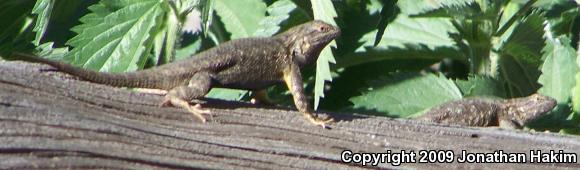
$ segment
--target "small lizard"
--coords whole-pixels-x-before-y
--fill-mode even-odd
[[[198,102],[195,106],[189,105],[190,101],[204,97],[212,87],[218,87],[251,90],[255,91],[259,100],[266,100],[264,89],[275,84],[285,82],[293,96],[295,107],[312,123],[323,127],[328,123],[332,122],[332,119],[321,119],[313,114],[303,90],[303,83],[300,69],[314,63],[325,46],[340,35],[340,28],[320,21],[312,21],[294,27],[284,32],[268,38],[246,38],[233,40],[202,52],[190,58],[135,72],[119,73],[107,73],[91,71],[60,62],[19,54],[21,59],[48,64],[59,70],[91,82],[120,87],[147,88],[167,90],[162,106],[171,105],[187,109],[203,122],[207,121],[202,114],[210,114],[208,110],[202,108]]]
[[[550,97],[539,94],[534,94],[527,97],[509,99],[505,100],[479,97],[467,98],[455,101],[448,102],[431,109],[415,119],[433,122],[447,124],[453,124],[467,126],[498,126],[502,128],[517,129],[521,128],[526,124],[540,117],[553,109],[556,105],[556,100]]]

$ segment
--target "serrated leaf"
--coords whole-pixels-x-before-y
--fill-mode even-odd
[[[489,77],[479,76],[471,76],[466,80],[456,80],[455,82],[463,94],[464,97],[475,96],[493,96],[495,97],[506,98],[505,90],[503,84],[502,84],[493,78]]]
[[[456,6],[465,5],[474,1],[475,0],[435,0],[437,1],[429,0],[421,0],[419,1],[399,1],[398,4],[401,8],[401,12],[406,14],[409,15],[415,15],[427,12],[428,11],[433,11],[431,10],[442,8],[446,6]]]
[[[340,109],[348,109],[352,104],[349,99],[360,94],[361,93],[355,89],[366,89],[368,81],[375,80],[379,77],[387,75],[394,72],[419,72],[439,61],[435,60],[399,60],[396,59],[392,60],[388,60],[368,63],[366,64],[350,67],[343,69],[336,70],[339,74],[333,78],[333,83],[326,93],[325,99],[322,101],[320,107],[329,110],[338,111]],[[346,110],[340,110],[341,111],[348,111]],[[340,61],[336,62],[340,64]]]
[[[173,1],[176,5],[176,14],[179,16],[181,24],[181,31],[185,33],[191,33],[193,34],[198,32],[202,30],[201,17],[201,13],[197,10],[195,10],[195,7],[198,7],[205,4],[206,3],[201,1],[203,0],[183,0],[179,1]]]
[[[535,12],[527,16],[512,29],[512,31],[507,32],[507,34],[502,35],[502,42],[499,48],[502,53],[506,53],[519,59],[535,65],[540,65],[541,61],[541,50],[544,46],[544,41],[543,34],[544,36],[543,24],[545,21],[544,17],[538,12]]]
[[[179,36],[182,33],[179,31],[179,27],[180,23],[177,15],[176,14],[175,9],[171,8],[169,13],[167,15],[165,21],[165,39],[166,37],[165,44],[164,48],[165,47],[164,51],[165,53],[161,61],[159,61],[160,64],[164,64],[169,63],[175,60],[175,50],[178,42]]]
[[[174,1],[176,5],[178,14],[180,15],[184,15],[190,13],[194,8],[195,7],[200,5],[202,0],[180,0],[178,1]]]
[[[354,105],[355,109],[380,112],[386,115],[396,117],[409,117],[416,113],[418,113],[435,106],[439,105],[448,101],[457,100],[462,98],[461,92],[454,83],[443,76],[437,76],[432,74],[424,75],[417,73],[401,73],[388,77],[384,77],[369,83],[370,88],[364,91],[361,96],[354,97],[350,100]]]
[[[536,80],[537,80],[541,73],[538,69],[536,65],[533,65],[524,61],[519,60],[509,55],[505,55],[500,57],[499,65],[500,67],[500,74],[505,82],[507,83],[507,88],[506,88],[509,98],[526,96],[536,92],[541,86]]]
[[[380,42],[380,41],[384,34],[387,25],[395,19],[399,10],[396,4],[398,0],[388,0],[383,6],[381,10],[379,22],[377,26],[378,31],[375,37],[374,47],[375,46],[377,46]]]
[[[185,20],[182,27],[182,32],[191,34],[195,34],[201,31],[202,31],[201,15],[199,11],[195,10],[192,11],[186,15]]]
[[[68,49],[67,47],[59,48],[54,48],[54,43],[52,42],[48,42],[38,46],[36,49],[37,52],[35,54],[38,56],[42,56],[43,58],[47,58],[53,60],[62,60],[62,59],[68,51]]]
[[[453,40],[448,37],[448,33],[454,33],[455,29],[448,20],[440,19],[409,18],[409,17],[401,15],[396,18],[386,30],[384,35],[381,40],[376,49],[387,49],[391,47],[395,47],[404,48],[406,44],[424,45],[432,49],[442,46],[452,47],[455,44]],[[375,31],[366,34],[358,41],[362,43],[360,48],[356,51],[363,51],[369,47],[373,47],[376,33]]]
[[[466,20],[464,19],[473,20],[484,20],[493,19],[492,16],[486,16],[483,12],[479,4],[472,0],[467,1],[440,1],[440,7],[435,9],[411,16],[414,17],[440,17],[451,18],[461,20]]]
[[[576,74],[576,84],[573,90],[572,95],[572,103],[575,114],[575,119],[577,123],[580,123],[580,69]],[[580,68],[580,49],[579,47],[578,49],[576,59],[577,67]],[[580,43],[579,46],[580,47]]]
[[[551,38],[548,36],[546,43],[547,44],[543,51],[545,59],[542,69],[542,74],[538,80],[538,82],[544,86],[539,89],[540,93],[551,97],[557,100],[557,105],[548,115],[548,116],[536,121],[537,126],[553,126],[554,122],[565,123],[564,121],[570,117],[571,109],[569,103],[571,95],[570,92],[573,88],[575,84],[575,80],[572,77],[578,72],[578,68],[575,62],[575,51],[570,45],[570,40],[565,37]]]
[[[421,44],[405,44],[403,48],[397,47],[379,48],[368,47],[364,50],[359,51],[351,54],[348,54],[343,57],[339,58],[337,64],[335,68],[339,68],[355,66],[368,63],[375,62],[398,59],[417,59],[434,60],[438,60],[446,58],[461,60],[465,60],[464,56],[460,54],[457,48],[450,46],[443,46],[431,48],[425,45]]]
[[[292,11],[296,10],[297,6],[295,3],[290,0],[281,0],[275,2],[267,8],[268,16],[263,19],[260,23],[260,27],[254,34],[254,36],[261,37],[268,37],[273,35],[281,30],[280,24],[285,21],[289,18]]]
[[[225,28],[231,35],[231,39],[235,39],[249,37],[254,34],[259,27],[259,22],[262,21],[266,14],[266,5],[263,1],[257,0],[214,0],[214,6],[216,13],[220,16]]]
[[[332,47],[336,47],[336,42],[332,41],[329,45],[322,50],[317,61],[314,92],[315,94],[314,109],[316,110],[320,102],[321,98],[324,98],[324,86],[326,81],[332,81],[331,73],[329,63],[336,63],[335,59],[330,48]],[[320,0],[316,1],[311,1],[312,8],[314,17],[317,20],[321,20],[330,24],[336,26],[334,19],[337,15],[337,14],[331,0]]]
[[[314,17],[315,19],[324,21],[333,25],[336,25],[336,23],[333,19],[337,17],[337,14],[331,0],[319,0],[317,1],[311,1],[312,8]]]
[[[399,15],[387,28],[379,44],[374,46],[376,31],[370,32],[362,36],[360,40],[361,46],[355,52],[340,58],[338,63],[337,68],[352,66],[366,63],[392,59],[438,59],[449,58],[461,60],[467,60],[455,45],[455,43],[447,34],[457,32],[448,20],[440,19],[410,18],[404,15]]]
[[[95,5],[90,9],[94,12],[82,22],[86,22],[75,30],[81,33],[67,43],[75,48],[65,56],[65,59],[72,60],[74,65],[80,65],[85,68],[107,72],[118,72],[133,71],[143,67],[151,47],[151,44],[145,44],[151,38],[150,34],[155,27],[157,18],[163,15],[163,11],[161,7],[164,3],[157,0],[103,0],[99,4]]]
[[[579,15],[580,17],[580,8],[573,8],[571,9],[561,13],[561,15],[554,18],[550,18],[549,21],[551,23],[554,34],[559,35],[567,34],[571,32],[573,32],[574,24],[578,24],[576,20]]]
[[[203,29],[202,30],[205,36],[207,37],[208,34],[210,29],[210,25],[211,25],[213,21],[214,5],[214,0],[206,0],[201,2],[204,3],[200,5],[202,6],[201,13],[201,21]]]
[[[39,45],[41,40],[43,36],[46,31],[50,18],[52,10],[54,6],[54,0],[37,0],[37,1],[32,11],[32,14],[37,14],[35,28],[34,26],[33,31],[37,33],[36,34],[34,41],[33,39],[33,44],[37,46]]]
[[[557,100],[559,104],[567,104],[571,96],[570,93],[576,82],[573,78],[578,72],[578,67],[575,62],[575,58],[576,56],[574,48],[570,46],[570,40],[564,37],[554,39],[550,39],[546,41],[547,44],[543,50],[543,54],[545,59],[542,69],[542,74],[538,81],[538,82],[544,86],[539,90],[542,94],[550,96]]]
[[[166,39],[167,33],[167,28],[166,26],[162,26],[159,30],[154,36],[153,41],[153,55],[150,57],[153,57],[149,60],[151,61],[153,65],[159,65],[162,57],[162,53],[165,46]]]

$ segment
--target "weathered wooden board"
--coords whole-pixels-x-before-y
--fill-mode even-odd
[[[162,95],[135,92],[130,90],[91,83],[57,72],[45,65],[0,61],[0,168],[129,168],[133,169],[156,168],[190,168],[235,169],[245,168],[258,169],[351,169],[361,168],[490,168],[580,168],[579,164],[495,164],[459,163],[445,164],[405,163],[397,167],[392,167],[390,163],[382,163],[375,167],[341,163],[341,152],[346,149],[355,152],[388,152],[431,150],[453,150],[456,158],[463,149],[472,152],[491,152],[499,150],[529,154],[530,150],[561,150],[571,153],[580,153],[580,138],[556,134],[481,128],[473,128],[427,124],[410,120],[402,120],[379,117],[332,113],[327,114],[339,121],[329,129],[311,126],[296,111],[289,109],[259,106],[243,103],[210,100],[203,106],[212,110],[213,115],[209,123],[200,123],[184,110],[170,107],[158,108],[158,103],[163,99]]]

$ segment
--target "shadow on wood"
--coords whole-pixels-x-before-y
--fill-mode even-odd
[[[214,112],[210,122],[202,124],[187,112],[178,108],[157,106],[164,97],[154,94],[140,93],[125,89],[90,83],[55,71],[45,65],[0,61],[0,168],[73,168],[77,169],[92,168],[203,168],[236,169],[242,168],[287,169],[392,168],[390,163],[382,163],[375,167],[341,163],[342,150],[351,150],[355,152],[388,152],[431,150],[453,150],[457,158],[461,151],[491,153],[499,149],[509,153],[517,152],[529,154],[530,150],[561,150],[571,153],[580,153],[580,138],[555,134],[493,129],[435,125],[412,121],[369,116],[355,116],[348,114],[329,114],[339,120],[330,130],[310,125],[296,111],[271,107],[263,107],[237,102],[211,101],[203,106]],[[511,168],[579,168],[578,164],[452,164],[436,163],[432,164],[402,163],[402,168],[483,168],[503,166]]]

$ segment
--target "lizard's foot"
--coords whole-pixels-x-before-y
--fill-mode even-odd
[[[200,104],[195,104],[197,105],[192,106],[186,101],[182,99],[173,97],[166,97],[164,101],[159,105],[162,106],[168,106],[172,105],[178,107],[184,108],[192,114],[203,122],[205,123],[207,121],[203,114],[211,114],[211,111],[206,109],[203,109]]]
[[[203,109],[200,104],[193,105],[195,106],[188,105],[187,110],[202,121],[202,122],[206,122],[206,118],[202,115],[205,114],[211,115],[211,111],[207,109]]]
[[[303,116],[308,120],[315,125],[320,126],[323,128],[326,128],[326,124],[329,124],[335,121],[333,120],[335,119],[329,118],[322,119],[316,116],[311,113],[303,113]]]

